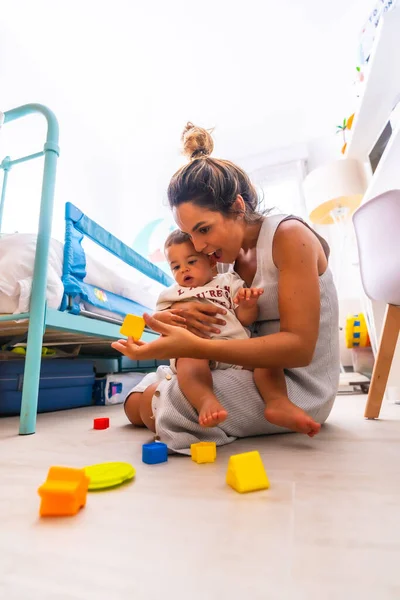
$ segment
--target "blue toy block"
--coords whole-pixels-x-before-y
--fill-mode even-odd
[[[168,450],[167,445],[161,442],[152,442],[154,443],[143,444],[142,449],[142,461],[147,464],[157,464],[165,462],[168,460]]]

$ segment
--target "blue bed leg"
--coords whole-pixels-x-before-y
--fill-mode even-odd
[[[45,157],[37,245],[35,257],[30,309],[30,314],[21,408],[19,433],[22,435],[35,434],[41,360],[41,351],[45,326],[47,275],[47,267],[51,232],[57,160],[59,152],[58,142],[59,136],[57,117],[47,107],[37,104],[30,104],[5,112],[5,122],[11,121],[26,115],[34,113],[41,113],[47,120],[48,127],[46,142],[44,146]]]
[[[47,279],[47,266],[51,232],[53,201],[56,174],[57,156],[55,150],[45,150],[45,161],[42,192],[41,208],[32,288],[26,358],[22,396],[19,434],[26,435],[35,433],[40,374],[42,346],[45,322]]]

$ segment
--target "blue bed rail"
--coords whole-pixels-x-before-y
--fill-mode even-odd
[[[78,315],[81,311],[81,302],[85,301],[96,307],[124,316],[128,313],[141,315],[150,308],[118,295],[83,282],[86,275],[86,261],[85,252],[81,244],[85,236],[119,259],[142,273],[148,277],[166,286],[173,284],[173,279],[156,266],[151,263],[95,222],[82,213],[76,206],[68,202],[65,211],[66,227],[64,251],[63,274],[64,296],[61,308]]]

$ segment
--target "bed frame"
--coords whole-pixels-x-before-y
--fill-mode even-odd
[[[27,342],[20,417],[19,434],[24,435],[35,434],[40,374],[42,345],[61,339],[63,344],[82,344],[88,354],[100,356],[119,356],[111,349],[110,340],[120,338],[120,323],[111,318],[105,318],[81,309],[81,300],[123,315],[129,312],[142,315],[146,308],[134,302],[107,292],[99,297],[98,289],[84,283],[84,252],[80,245],[84,235],[147,276],[167,286],[171,284],[172,279],[159,269],[87,217],[69,202],[66,207],[66,233],[64,250],[63,281],[65,293],[60,310],[48,308],[46,301],[47,279],[47,267],[51,234],[57,161],[59,154],[59,129],[57,119],[52,111],[40,104],[27,104],[4,113],[4,124],[34,113],[42,114],[47,121],[47,135],[43,150],[14,160],[7,156],[0,165],[4,172],[0,204],[0,233],[9,170],[15,165],[44,156],[44,167],[38,233],[34,265],[30,310],[23,314],[0,315],[0,341],[22,338],[27,334]],[[147,329],[141,338],[145,341],[151,341],[157,335]],[[151,365],[143,363],[144,370]]]

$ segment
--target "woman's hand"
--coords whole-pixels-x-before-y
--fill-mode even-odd
[[[205,339],[209,339],[211,333],[221,333],[220,326],[224,326],[226,324],[225,320],[218,318],[218,315],[224,315],[227,311],[223,308],[210,303],[206,303],[194,301],[187,302],[183,302],[175,303],[172,307],[180,316],[184,317],[187,329],[197,336]]]
[[[153,318],[154,318],[163,323],[170,325],[178,326],[179,327],[186,328],[186,319],[182,316],[180,316],[178,309],[167,309],[169,310],[160,311],[153,313]]]
[[[196,354],[205,342],[182,327],[172,326],[161,322],[145,313],[143,317],[147,325],[162,336],[149,343],[139,341],[135,341],[131,338],[119,340],[111,344],[113,348],[120,352],[132,360],[163,359],[186,357],[190,357],[197,358]]]

